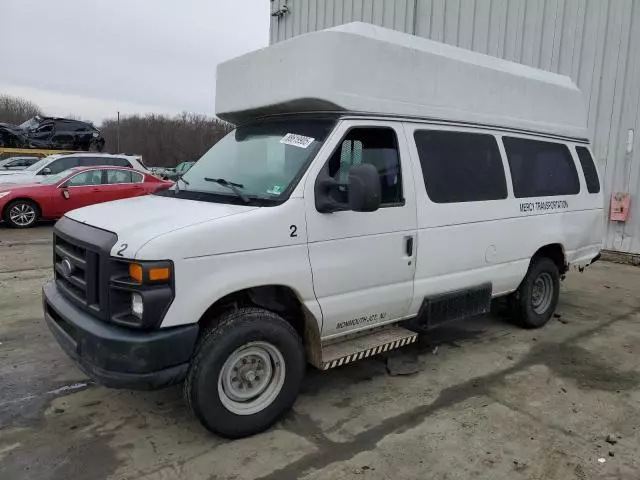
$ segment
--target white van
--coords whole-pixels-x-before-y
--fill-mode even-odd
[[[197,162],[171,190],[148,196],[92,206],[69,213],[55,225],[55,280],[44,287],[45,319],[61,345],[91,377],[110,387],[157,388],[183,381],[186,399],[205,427],[227,437],[241,437],[266,429],[294,404],[307,362],[322,370],[336,367],[415,342],[417,325],[421,330],[487,312],[493,298],[507,296],[515,317],[525,328],[539,328],[549,320],[558,302],[560,280],[572,266],[581,270],[599,257],[603,227],[603,200],[597,171],[590,153],[581,91],[568,78],[365,24],[352,24],[296,38],[224,63],[218,68],[217,115],[239,125]]]

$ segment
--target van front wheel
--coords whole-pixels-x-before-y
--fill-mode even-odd
[[[204,426],[215,433],[230,438],[239,438],[263,431],[275,422],[291,408],[297,396],[305,369],[305,358],[302,343],[297,333],[284,319],[269,311],[257,308],[242,308],[221,315],[200,341],[190,367],[184,387],[185,396],[189,405]]]
[[[509,299],[512,313],[524,328],[538,328],[543,326],[549,321],[555,310],[558,302],[560,286],[560,278],[558,267],[551,259],[544,257],[533,258],[526,276],[518,289]]]

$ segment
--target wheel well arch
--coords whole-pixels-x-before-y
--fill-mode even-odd
[[[198,321],[201,333],[207,331],[216,321],[220,314],[226,311],[248,306],[256,306],[270,311],[279,315],[293,327],[302,340],[309,362],[315,365],[321,364],[321,347],[319,323],[314,315],[305,306],[296,292],[289,286],[275,284],[249,287],[228,294],[217,300],[207,308]]]
[[[38,214],[41,215],[42,213],[42,208],[38,201],[32,198],[28,197],[17,197],[7,202],[3,208],[2,212],[0,212],[0,219],[4,219],[5,215],[7,212],[8,207],[14,203],[14,202],[22,200],[23,201],[29,201],[29,202],[34,204],[38,210]]]
[[[556,265],[561,275],[565,274],[568,269],[568,265],[564,248],[562,244],[558,243],[551,243],[543,246],[536,251],[532,258],[541,257],[545,257],[551,259]]]

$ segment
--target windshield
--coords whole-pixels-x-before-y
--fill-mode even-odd
[[[70,170],[66,170],[59,173],[45,176],[42,176],[42,179],[37,182],[44,185],[51,185],[55,184],[70,175],[74,171]]]
[[[19,125],[20,128],[28,131],[38,126],[39,122],[38,118],[34,117],[26,121]]]
[[[23,170],[23,172],[32,171],[37,171],[49,162],[51,160],[47,157],[45,157]]]
[[[230,198],[234,201],[258,200],[277,201],[281,197],[286,197],[317,152],[336,122],[331,119],[290,118],[283,119],[268,119],[241,126],[227,135],[215,145],[183,175],[185,182],[179,182],[178,191],[184,195],[195,192],[216,195],[216,202],[221,198]],[[236,189],[228,187],[232,183]],[[244,199],[237,194],[239,190]]]

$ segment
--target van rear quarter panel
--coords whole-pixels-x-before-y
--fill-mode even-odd
[[[495,131],[419,124],[405,124],[415,174],[414,178],[417,202],[417,260],[413,302],[408,315],[417,314],[424,297],[464,289],[488,282],[492,283],[494,297],[513,292],[524,278],[533,255],[543,246],[556,243],[562,245],[567,263],[573,266],[586,266],[601,249],[604,224],[602,194],[589,194],[573,143],[568,143],[580,181],[580,192],[574,195],[528,198],[515,198],[508,163],[500,137]],[[506,176],[508,195],[506,199],[488,201],[438,204],[431,201],[427,193],[413,135],[416,130],[432,130],[436,129],[496,134]]]

